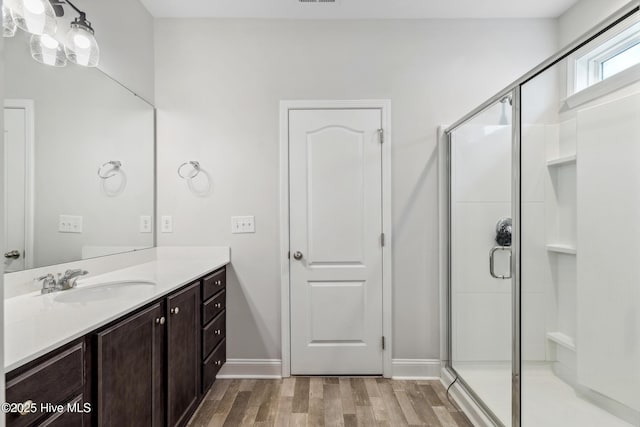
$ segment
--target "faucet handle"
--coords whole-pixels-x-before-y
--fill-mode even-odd
[[[53,280],[56,278],[50,273],[40,277],[35,278],[35,279],[33,280],[37,282],[46,280],[48,281]]]

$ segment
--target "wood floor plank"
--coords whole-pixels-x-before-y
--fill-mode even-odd
[[[363,378],[351,378],[351,386],[353,394],[353,399],[356,406],[371,406],[365,383]]]
[[[427,400],[430,406],[434,407],[435,406],[444,406],[444,404],[431,385],[427,384],[420,384],[419,387],[423,395]]]
[[[215,413],[215,409],[219,402],[218,400],[208,400],[204,399],[192,420],[189,424],[190,427],[206,427],[209,423]]]
[[[323,383],[326,384],[338,384],[339,382],[339,378],[335,377],[323,377]]]
[[[290,427],[306,427],[308,424],[308,414],[306,413],[292,413],[291,416],[289,424]]]
[[[264,401],[268,390],[268,386],[269,382],[265,380],[256,381],[253,387],[250,399],[248,405],[250,407],[259,407]]]
[[[372,409],[376,420],[378,423],[390,420],[389,419],[387,411],[386,406],[382,397],[369,397],[370,401],[372,405]]]
[[[269,384],[265,393],[265,397],[262,404],[261,404],[257,415],[256,416],[256,422],[268,422],[273,423],[275,419],[280,392],[281,385],[280,381],[274,381]]]
[[[395,392],[396,397],[407,422],[410,425],[421,425],[421,420],[418,416],[405,390],[400,390]]]
[[[310,379],[307,377],[297,377],[295,383],[293,399],[292,408],[292,413],[308,413],[309,409],[309,399]]]
[[[323,379],[319,377],[311,377],[310,380],[310,384],[309,395],[310,399],[315,399],[313,398],[322,399],[323,397]]]
[[[377,423],[371,406],[356,406],[356,411],[357,427],[366,427],[375,426]]]
[[[398,402],[390,382],[378,382],[378,386],[382,395],[387,411],[388,415],[388,419],[391,425],[396,426],[403,426],[408,425],[407,421]]]
[[[236,397],[239,391],[239,387],[240,381],[236,380],[232,380],[232,382],[228,386],[226,391],[223,397],[220,401],[215,410],[215,415],[224,415],[226,419],[226,417],[232,407]]]
[[[421,392],[420,386],[415,382],[407,388],[408,395],[417,414],[423,423],[429,426],[442,426],[427,399]]]
[[[216,380],[210,391],[206,394],[206,399],[211,400],[221,400],[226,392],[229,386],[234,380]]]
[[[259,408],[258,406],[247,406],[244,416],[241,423],[241,426],[246,427],[255,425],[255,421]]]
[[[274,426],[279,427],[288,427],[291,417],[291,413],[292,403],[293,397],[289,397],[281,395],[279,399],[277,412],[275,421]]]
[[[228,414],[224,424],[225,427],[236,427],[242,424],[251,393],[251,391],[239,391]],[[240,387],[243,385],[241,383]]]
[[[449,410],[445,407],[434,407],[434,410],[439,420],[443,427],[458,427],[456,422],[451,416]]]
[[[324,384],[323,388],[324,400],[323,410],[324,414],[324,420],[325,426],[329,427],[344,426],[344,422],[341,393],[339,384],[333,384]]]
[[[377,383],[376,379],[372,378],[368,378],[364,380],[369,398],[374,398],[381,397],[381,396]]]
[[[293,397],[295,388],[296,377],[290,377],[288,378],[284,378],[282,381],[281,392],[281,396],[286,397]]]
[[[344,426],[347,427],[357,427],[357,418],[356,414],[343,414],[344,422]]]
[[[252,391],[253,388],[256,383],[256,379],[249,379],[245,380],[242,380],[239,387],[239,391]]]
[[[457,426],[462,427],[473,427],[471,423],[468,419],[463,413],[459,412],[450,412],[451,417],[453,418],[456,423]]]
[[[339,384],[342,402],[342,406],[343,414],[351,414],[355,415],[355,406],[351,386],[350,379],[344,377],[339,379]]]
[[[322,398],[310,397],[309,401],[309,405],[308,422],[309,426],[325,426],[324,413],[324,403]]]

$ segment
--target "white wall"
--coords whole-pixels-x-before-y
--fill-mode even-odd
[[[557,44],[554,20],[482,21],[343,21],[176,20],[162,19],[156,22],[156,100],[159,111],[159,215],[173,215],[174,234],[159,234],[160,245],[231,245],[233,266],[229,273],[228,354],[230,358],[280,358],[280,291],[279,265],[278,108],[281,99],[336,99],[385,98],[392,99],[393,133],[394,318],[394,358],[439,358],[438,247],[438,220],[436,126],[454,121],[555,51]],[[195,198],[174,171],[183,160],[199,160],[213,178],[213,191],[209,198]],[[230,215],[255,214],[257,233],[253,235],[230,235]]]
[[[564,47],[588,31],[593,27],[624,6],[629,3],[629,0],[581,0],[567,11],[558,19],[559,37],[560,47]]]

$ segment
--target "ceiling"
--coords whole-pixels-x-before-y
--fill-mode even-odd
[[[334,3],[302,3],[298,0],[141,0],[154,17],[178,17],[185,18],[208,17],[239,18],[324,19],[399,19],[460,18],[555,18],[579,0],[338,0]]]

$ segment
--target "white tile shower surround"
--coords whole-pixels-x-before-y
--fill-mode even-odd
[[[555,375],[547,363],[523,364],[522,391],[522,426],[535,427],[633,427],[633,425],[611,414],[579,396],[573,388]],[[511,365],[507,363],[477,363],[465,362],[454,364],[456,370],[469,386],[477,393],[506,426],[511,426]]]
[[[149,286],[129,287],[114,297],[78,302],[63,302],[56,300],[60,296],[68,297],[79,290],[72,290],[43,295],[37,291],[5,299],[4,323],[5,327],[5,372],[17,368],[122,316],[153,301],[194,280],[229,263],[231,250],[227,247],[161,247],[154,249],[154,259],[148,262],[92,276],[78,281],[79,288],[96,284],[123,281],[151,281],[155,285]],[[52,266],[50,271],[56,271],[56,266]]]

